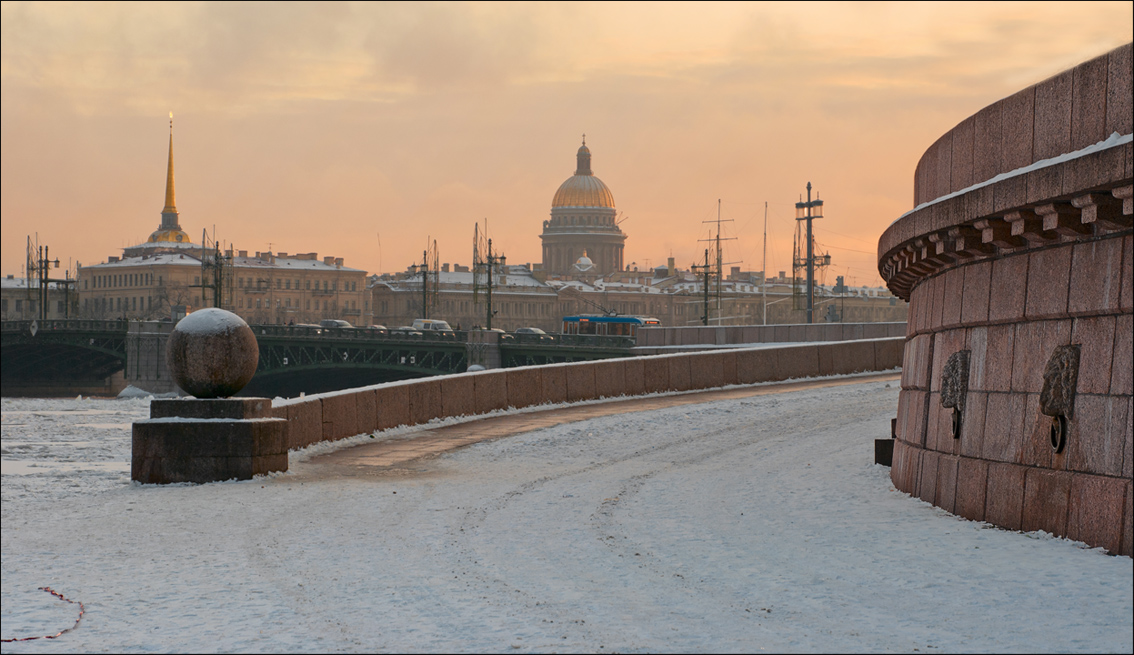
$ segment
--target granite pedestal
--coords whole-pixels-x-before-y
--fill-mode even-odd
[[[234,479],[245,480],[257,475],[288,470],[287,420],[271,417],[271,400],[263,398],[226,399],[156,399],[151,402],[151,418],[133,423],[131,478],[141,483],[156,484],[183,482],[202,483]]]

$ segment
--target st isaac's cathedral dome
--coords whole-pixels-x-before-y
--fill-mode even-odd
[[[562,183],[553,198],[552,208],[569,207],[598,207],[614,209],[615,205],[612,193],[602,180],[593,175],[591,168],[591,154],[585,143],[577,151],[577,169],[575,174]]]

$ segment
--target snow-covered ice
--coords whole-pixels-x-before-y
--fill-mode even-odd
[[[595,418],[478,444],[379,474],[346,474],[310,453],[292,454],[290,472],[249,481],[200,485],[142,486],[129,483],[129,422],[147,417],[145,400],[3,400],[2,551],[2,630],[5,638],[54,633],[72,624],[77,610],[36,589],[47,585],[87,606],[79,628],[55,640],[3,644],[3,652],[94,651],[445,651],[589,652],[930,651],[1132,651],[1134,612],[1132,560],[1041,533],[1021,534],[959,519],[891,488],[888,469],[873,464],[873,438],[886,436],[897,405],[897,384],[875,381]],[[393,438],[407,438],[413,430],[401,427]]]

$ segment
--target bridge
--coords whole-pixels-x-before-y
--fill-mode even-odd
[[[514,335],[497,333],[479,334],[469,332],[404,334],[379,332],[360,328],[324,328],[272,325],[252,325],[261,352],[256,375],[244,393],[255,395],[296,395],[298,391],[317,392],[394,380],[462,372],[487,348],[499,348],[499,366],[508,367],[591,360],[627,356],[634,340],[622,337]],[[164,368],[164,345],[173,324],[166,322],[71,320],[0,322],[0,360],[5,394],[54,393],[90,393],[111,376],[122,373],[126,382],[156,392],[173,390]],[[499,343],[487,343],[483,336],[492,336]]]

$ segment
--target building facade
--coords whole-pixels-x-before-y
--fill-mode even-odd
[[[345,267],[342,258],[324,257],[321,261],[316,253],[295,254],[264,252],[249,256],[247,251],[227,250],[224,254],[193,242],[181,226],[176,205],[172,133],[171,129],[165,197],[160,224],[144,243],[125,248],[122,256],[112,256],[104,263],[80,267],[77,274],[78,314],[87,318],[156,320],[170,317],[182,309],[187,312],[216,305],[215,296],[219,290],[221,307],[237,314],[250,323],[316,323],[325,318],[343,319],[360,326],[370,324],[370,299],[364,270]],[[216,274],[219,261],[220,275]]]

